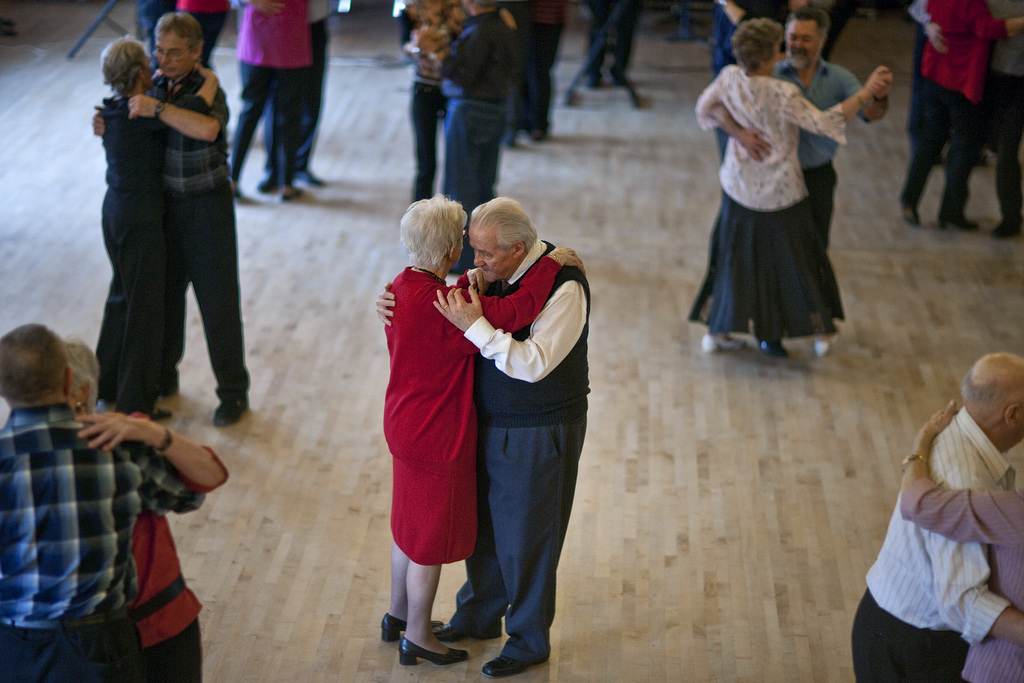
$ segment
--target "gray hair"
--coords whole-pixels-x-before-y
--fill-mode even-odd
[[[100,372],[99,360],[91,348],[82,340],[76,337],[68,337],[64,342],[69,366],[73,372],[72,392],[77,394],[85,384],[89,386],[89,392],[86,405],[87,412],[91,413],[95,411],[98,394],[98,380]]]
[[[818,7],[813,4],[809,4],[794,11],[789,14],[786,21],[787,28],[792,23],[798,21],[812,21],[816,23],[818,34],[823,37],[827,36],[829,32],[831,24],[831,20],[827,11]]]
[[[435,270],[441,267],[450,249],[462,242],[467,216],[460,203],[440,194],[428,199],[420,200],[411,204],[401,219],[401,239],[409,252],[411,261],[414,266],[430,270]]]
[[[155,34],[157,38],[169,32],[188,42],[189,48],[193,50],[203,45],[203,35],[201,26],[196,18],[188,12],[180,11],[176,12],[169,12],[160,17],[155,29]]]
[[[484,227],[495,227],[498,247],[507,251],[515,242],[522,242],[527,252],[532,249],[537,240],[537,232],[534,225],[519,202],[513,199],[505,197],[498,197],[478,206],[472,213],[471,226]]]
[[[55,394],[63,391],[65,372],[68,366],[66,350],[63,341],[45,326],[38,324],[27,324],[10,331],[0,339],[0,392],[12,407],[41,405]]]
[[[757,69],[764,63],[773,59],[778,53],[784,34],[783,27],[775,21],[767,18],[759,18],[741,22],[731,38],[731,47],[740,67],[749,72]]]
[[[125,97],[129,95],[136,82],[141,71],[149,65],[149,59],[141,42],[127,36],[111,42],[103,51],[101,57],[101,62],[104,79],[104,83],[110,85],[118,95]]]

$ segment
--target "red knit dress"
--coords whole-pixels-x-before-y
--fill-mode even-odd
[[[473,553],[476,536],[476,414],[473,399],[473,361],[478,349],[435,309],[436,292],[453,289],[432,275],[408,268],[395,278],[392,288],[396,302],[391,326],[385,328],[390,360],[390,378],[385,397],[384,434],[393,457],[393,496],[391,526],[395,543],[415,564],[436,565],[460,561]],[[527,272],[518,291],[505,298],[481,297],[485,317],[497,328],[516,331],[532,322],[545,303],[560,267],[553,259],[544,257]]]

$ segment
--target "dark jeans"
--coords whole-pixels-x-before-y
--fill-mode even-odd
[[[501,140],[505,130],[506,102],[457,98],[449,99],[445,127],[445,153],[443,187],[444,194],[461,203],[468,216],[478,206],[494,198],[499,165]],[[473,251],[466,237],[462,256],[456,266],[455,270],[465,270],[473,266]]]
[[[963,94],[946,88],[922,76],[920,82],[921,132],[913,151],[901,199],[902,204],[916,209],[932,166],[939,160],[944,145],[949,142],[945,171],[946,183],[939,215],[940,220],[955,220],[963,218],[968,195],[968,182],[970,173],[980,153],[984,140],[984,109],[979,105],[972,104]]]
[[[293,182],[301,121],[301,100],[306,68],[290,69],[274,69],[239,61],[243,89],[242,93],[243,107],[238,119],[232,148],[231,169],[231,178],[237,184],[251,140],[268,101],[273,93],[274,141],[267,148],[268,157],[272,157],[275,170],[275,179],[279,185],[290,186]]]
[[[996,174],[996,188],[1002,216],[1002,223],[1009,227],[1020,227],[1022,220],[1022,178],[1019,153],[1024,127],[1024,77],[1006,75],[989,71],[985,89],[985,105],[989,115],[990,127],[997,157]]]
[[[104,241],[112,268],[112,276],[96,351],[100,364],[100,375],[97,388],[99,398],[116,402],[119,411],[151,413],[158,394],[159,361],[163,347],[165,268],[164,196],[162,192],[137,195],[108,190],[104,200],[102,222]]]
[[[642,7],[642,0],[590,0],[589,4],[592,16],[592,25],[590,35],[590,44],[591,48],[602,39],[606,28],[609,30],[609,40],[605,50],[588,64],[588,73],[592,83],[599,81],[606,53],[611,51],[614,57],[611,73],[614,80],[624,78],[631,56],[633,37]],[[606,23],[616,5],[621,2],[626,4],[614,27],[605,27]]]
[[[202,652],[200,627],[198,617],[179,634],[143,649],[142,656],[146,671],[146,683],[200,683],[202,679]]]
[[[923,52],[927,39],[924,29],[921,25],[915,23],[915,41],[912,60],[911,79],[911,97],[908,112],[908,120],[907,127],[911,145],[911,154],[915,151],[917,142],[922,130],[922,118],[920,101],[921,66]]]
[[[295,172],[308,172],[310,160],[321,111],[323,91],[326,69],[326,59],[328,42],[327,19],[310,24],[313,62],[309,68],[304,70],[301,99],[298,144],[295,154],[294,168]],[[264,135],[268,150],[277,148],[275,128],[286,124],[274,114],[274,103],[276,99],[276,90],[271,95],[264,114]],[[274,179],[274,157],[268,153],[266,165],[266,178]]]
[[[189,12],[199,23],[202,31],[203,39],[203,45],[200,59],[202,64],[210,69],[210,56],[225,22],[227,12]]]
[[[513,69],[512,85],[507,103],[508,107],[506,120],[508,141],[513,141],[515,132],[519,129],[524,127],[524,101],[526,86],[526,56],[530,48],[530,36],[531,26],[528,0],[499,0],[497,4],[500,9],[506,9],[512,16],[516,25],[516,59]]]
[[[557,568],[570,516],[586,427],[585,419],[571,424],[505,429],[481,425],[478,436],[478,536],[473,555],[466,560],[467,580],[457,595],[457,611],[450,621],[455,629],[466,634],[485,634],[496,630],[504,616],[507,639],[501,654],[523,662],[534,663],[546,660],[550,653],[549,630],[555,614]]]
[[[0,667],[0,683],[117,683],[146,680],[135,626],[125,618],[94,625],[75,628],[26,629],[0,624],[0,652],[2,656]]]
[[[414,134],[417,169],[414,185],[413,201],[431,198],[434,194],[435,180],[437,168],[437,139],[439,118],[445,116],[447,108],[447,98],[442,94],[439,86],[414,81],[411,102],[411,117]]]
[[[917,628],[893,616],[878,605],[868,589],[857,610],[852,631],[852,646],[854,670],[857,681],[861,683],[896,683],[900,682],[947,683],[960,682],[969,647],[956,631],[938,631]]]
[[[149,51],[151,55],[155,47],[155,28],[161,16],[166,13],[175,11],[176,5],[176,0],[136,0],[138,21],[145,31],[149,42]]]
[[[834,194],[837,181],[837,176],[833,165],[830,161],[823,165],[803,170],[804,177],[810,203],[811,212],[817,234],[823,245],[827,249],[830,239],[830,227],[834,206]]]
[[[525,95],[525,125],[532,131],[537,131],[547,134],[549,127],[549,115],[551,107],[552,83],[551,71],[555,62],[563,26],[533,23],[531,31],[531,45],[526,60],[527,89]]]
[[[222,401],[246,399],[249,379],[244,360],[244,346],[241,314],[234,207],[229,186],[226,182],[212,191],[181,197],[167,196],[167,279],[165,301],[165,329],[161,387],[177,386],[177,365],[183,354],[184,346],[187,286],[191,283],[201,314],[212,368],[218,383],[217,394]]]

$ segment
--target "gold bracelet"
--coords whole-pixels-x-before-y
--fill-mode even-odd
[[[915,461],[925,462],[925,458],[918,453],[915,452],[908,455],[903,459],[901,463],[901,467],[904,468],[909,465]]]

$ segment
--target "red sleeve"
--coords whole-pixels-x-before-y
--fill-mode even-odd
[[[506,297],[494,297],[480,296],[484,317],[496,328],[513,331],[519,330],[533,322],[547,301],[556,277],[561,268],[560,264],[552,258],[544,256],[523,276],[517,291]]]
[[[993,19],[987,4],[984,0],[970,0],[968,5],[965,9],[967,16],[967,25],[970,31],[978,37],[993,40],[999,40],[1007,38],[1006,21],[999,19]]]

